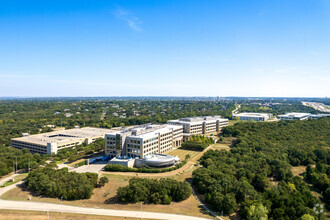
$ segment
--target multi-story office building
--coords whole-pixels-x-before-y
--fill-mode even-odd
[[[232,119],[234,119],[236,118],[240,120],[247,121],[251,120],[258,121],[265,121],[272,118],[273,116],[272,114],[268,113],[249,113],[243,112],[245,113],[234,114],[232,115]]]
[[[280,115],[278,116],[280,120],[305,120],[310,118],[311,114],[309,113],[299,113],[293,112],[291,113],[287,113],[283,115]]]
[[[213,133],[218,132],[220,131],[222,127],[228,126],[228,119],[224,119],[219,116],[203,116],[201,117],[195,117],[181,118],[177,120],[170,120],[166,123],[172,125],[182,125],[183,127],[183,132],[189,134],[194,135],[209,134]]]
[[[31,153],[48,154],[57,154],[58,151],[63,149],[68,148],[74,147],[83,143],[91,143],[99,138],[104,138],[105,134],[115,130],[98,128],[84,127],[86,128],[64,130],[45,133],[33,135],[24,135],[23,137],[11,139],[11,146],[20,149],[27,148]]]
[[[110,155],[111,157],[120,156],[126,156],[134,158],[136,157],[143,158],[146,156],[158,153],[164,153],[174,148],[172,147],[177,147],[181,146],[183,135],[183,126],[177,125],[157,125],[147,124],[145,125],[139,126],[127,129],[108,134],[107,133],[105,137],[106,145],[105,151],[106,155]]]

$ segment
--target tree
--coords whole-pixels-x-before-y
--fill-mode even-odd
[[[312,216],[308,214],[304,214],[301,218],[301,220],[313,220],[316,219]]]
[[[250,220],[267,220],[268,218],[268,211],[266,207],[261,204],[257,204],[259,205],[254,205],[250,206],[249,211],[248,209],[248,214],[247,219]]]
[[[248,199],[251,200],[256,195],[256,191],[253,186],[249,184],[246,180],[240,180],[239,183],[238,181],[234,187],[235,196],[238,203],[239,201],[239,203],[243,202]]]
[[[109,182],[109,179],[106,177],[104,176],[100,178],[99,181],[98,185],[101,187],[105,185],[105,184]]]

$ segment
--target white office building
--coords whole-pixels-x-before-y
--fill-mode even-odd
[[[181,118],[177,120],[171,120],[167,121],[167,124],[174,125],[182,125],[183,127],[183,131],[185,134],[198,135],[205,134],[209,134],[217,132],[219,132],[223,127],[228,126],[228,119],[224,119],[219,116],[203,116],[199,117],[193,117]]]
[[[180,147],[182,142],[183,134],[183,126],[177,125],[171,125],[167,124],[163,125],[148,124],[139,126],[111,133],[105,135],[105,151],[106,155],[110,155],[111,157],[120,156],[127,156],[133,158],[137,157],[142,158],[146,156],[160,153],[161,154],[170,150],[174,147]]]
[[[287,113],[282,115],[278,115],[278,118],[281,120],[306,120],[310,118],[311,114],[309,113],[299,113],[293,112],[291,113]]]
[[[232,117],[232,119],[237,119],[245,121],[253,120],[254,121],[265,121],[272,118],[273,116],[272,114],[268,113],[249,113],[245,112],[243,113],[233,114]]]
[[[20,149],[25,149],[23,148],[29,149],[30,153],[49,154],[57,154],[58,151],[63,149],[70,148],[74,147],[83,143],[87,143],[88,144],[94,141],[99,138],[104,138],[105,134],[115,130],[107,129],[87,127],[83,128],[79,128],[43,133],[34,135],[24,134],[23,137],[11,139],[11,146]]]

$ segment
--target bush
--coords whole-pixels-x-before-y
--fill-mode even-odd
[[[105,185],[105,184],[109,182],[109,179],[106,177],[104,176],[100,178],[99,181],[98,186],[101,187]]]

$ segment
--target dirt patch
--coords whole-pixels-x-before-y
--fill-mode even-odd
[[[291,170],[294,176],[302,176],[303,174],[306,170],[306,166],[294,166],[296,167],[292,167]]]

